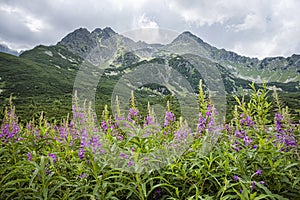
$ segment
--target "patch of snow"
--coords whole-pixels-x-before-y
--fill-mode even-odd
[[[45,54],[52,57],[53,55],[51,51],[44,51]]]
[[[0,95],[3,91],[2,88],[1,90],[0,88]]]
[[[237,74],[238,77],[242,79],[248,80],[253,82],[258,83],[267,82],[263,80],[262,80],[259,74],[257,77],[247,76],[247,77],[240,74]]]
[[[67,59],[65,56],[58,52],[58,54],[61,58],[66,59]]]
[[[60,69],[62,68],[58,65],[53,65],[57,68]]]
[[[112,71],[111,72],[106,74],[106,75],[111,76],[119,75],[117,74],[119,73]]]
[[[298,77],[299,76],[295,76],[297,77],[289,78],[288,79],[284,81],[284,83],[288,83],[293,81],[297,79]]]
[[[68,61],[75,63],[78,63],[75,59],[69,58],[68,57]]]

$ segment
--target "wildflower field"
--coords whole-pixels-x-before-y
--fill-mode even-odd
[[[250,99],[246,101],[243,97],[236,97],[236,105],[232,115],[232,120],[228,123],[216,121],[218,112],[207,97],[200,86],[199,97],[199,118],[195,127],[188,127],[186,122],[179,116],[175,116],[169,105],[166,105],[164,124],[159,124],[149,104],[147,116],[140,116],[133,94],[131,100],[131,107],[127,113],[109,113],[107,108],[96,122],[89,107],[74,103],[72,117],[66,119],[61,122],[49,122],[42,116],[38,119],[34,119],[26,124],[18,123],[13,105],[7,107],[1,126],[0,139],[0,199],[128,199],[136,200],[153,199],[229,199],[300,199],[300,157],[299,153],[300,125],[291,118],[287,107],[283,107],[276,92],[271,96],[266,88],[256,89],[253,84]]]

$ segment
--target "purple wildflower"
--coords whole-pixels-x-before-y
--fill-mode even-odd
[[[78,154],[79,158],[82,159],[84,158],[84,153],[85,155],[84,148],[80,148]]]
[[[175,121],[175,119],[176,119],[174,114],[172,112],[168,111],[166,111],[165,116],[165,118],[164,127],[169,126],[170,123]]]
[[[57,159],[55,154],[51,153],[49,153],[48,156],[52,158],[53,162],[57,162]]]
[[[8,123],[3,126],[2,129],[2,133],[0,134],[0,138],[7,139],[11,139],[15,138],[15,137],[20,131],[20,127],[17,123],[13,121],[12,124],[12,125]],[[18,138],[15,139],[18,140]]]
[[[229,124],[225,124],[225,128],[228,133],[230,130],[230,125]]]
[[[263,181],[258,182],[262,185],[266,183]]]
[[[243,130],[240,131],[237,129],[236,128],[234,136],[238,138],[244,138],[245,134],[245,131]]]
[[[240,178],[236,175],[233,176],[234,180],[238,181],[239,179]]]
[[[101,154],[104,154],[105,152],[106,151],[102,148],[100,151]]]
[[[87,178],[89,176],[87,174],[83,173],[80,175],[79,176],[80,179]]]
[[[249,136],[245,135],[243,139],[244,141],[244,145],[247,146],[252,142],[252,140]]]
[[[282,129],[281,122],[284,118],[280,113],[276,113],[275,115],[275,119],[276,129],[278,133],[280,133],[284,132]]]
[[[32,155],[29,151],[26,155],[29,161],[32,161]]]
[[[251,118],[252,117],[248,116],[247,117],[240,120],[240,123],[242,126],[245,125],[249,127],[253,125],[254,125],[254,123]],[[244,115],[241,115],[241,117],[244,117]]]
[[[129,111],[127,119],[128,117],[128,121],[133,122],[135,117],[136,119],[138,116],[138,111],[139,113],[138,109],[134,108],[136,109],[133,108],[130,108]]]
[[[204,131],[206,126],[206,118],[202,117],[202,116],[201,112],[199,115],[199,119],[198,130],[201,135]]]
[[[129,167],[133,165],[134,163],[132,160],[128,162],[128,165]]]
[[[124,136],[122,135],[118,135],[117,138],[119,141],[124,139]]]
[[[107,133],[108,128],[107,124],[105,120],[104,119],[101,123],[101,127],[105,134]]]
[[[253,180],[250,187],[251,190],[253,190],[256,184]]]
[[[120,153],[120,157],[127,159],[129,158],[129,156],[122,152]]]
[[[259,169],[254,173],[257,175],[261,175],[262,174],[262,170],[260,169]]]
[[[87,145],[88,138],[88,134],[87,130],[83,128],[81,131],[81,145],[79,146],[84,147],[88,146]]]
[[[89,145],[92,147],[92,152],[95,152],[98,148],[102,146],[102,145],[99,140],[98,136],[94,135],[93,135],[89,141],[88,144]]]
[[[155,123],[152,116],[148,115],[146,118],[144,125],[145,126],[154,125]]]

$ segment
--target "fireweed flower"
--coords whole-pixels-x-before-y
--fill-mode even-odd
[[[238,131],[240,130],[236,129],[234,135],[235,137],[240,138],[244,138],[245,134],[245,131],[244,130]]]
[[[251,190],[253,190],[256,184],[253,180],[250,187]]]
[[[84,149],[85,148],[80,148],[78,154],[79,158],[82,159],[84,158],[84,152],[85,154]]]
[[[152,116],[148,115],[146,118],[144,125],[145,126],[154,125],[155,123]]]
[[[134,122],[134,118],[137,118],[138,116],[138,111],[139,113],[138,109],[136,109],[130,108],[129,111],[127,118],[129,122]]]
[[[275,116],[275,121],[276,129],[278,133],[282,133],[285,131],[282,129],[281,122],[284,118],[280,113],[276,113]]]
[[[129,167],[133,165],[134,163],[132,160],[128,162],[128,165]]]
[[[48,156],[52,158],[53,162],[57,162],[57,159],[55,154],[49,153]]]
[[[198,130],[200,134],[204,133],[206,126],[206,118],[201,116],[203,115],[200,113],[199,115],[199,119]]]
[[[246,135],[245,135],[243,139],[244,141],[244,145],[247,146],[252,142],[252,139]]]
[[[176,119],[175,115],[171,112],[170,111],[166,111],[165,116],[165,118],[164,127],[169,126],[170,123],[175,121]]]
[[[236,175],[233,176],[234,180],[238,181],[239,179],[240,178]]]
[[[259,169],[254,173],[257,175],[261,175],[262,174],[262,170],[260,169]]]
[[[89,176],[87,174],[83,173],[80,175],[79,176],[80,179],[87,178]]]
[[[105,152],[106,151],[102,148],[100,151],[101,154],[104,154]]]
[[[29,161],[32,161],[32,155],[29,151],[26,155]]]
[[[81,131],[81,142],[80,146],[82,147],[86,147],[87,146],[88,138],[88,131],[87,133],[86,129],[83,128]]]
[[[254,123],[251,118],[250,116],[245,117],[247,118],[242,118],[240,121],[240,123],[242,126],[245,125],[249,127],[253,125],[254,125]],[[241,117],[242,117],[246,116],[242,114]]]
[[[107,133],[108,128],[107,124],[105,120],[104,119],[101,123],[101,127],[105,134]]]
[[[117,138],[119,141],[124,139],[124,136],[122,135],[118,135]]]
[[[129,156],[122,152],[120,153],[120,157],[127,159],[129,158]]]
[[[124,117],[120,117],[117,115],[115,115],[114,129],[115,128],[119,128],[120,126],[120,122],[124,121],[126,119]]]
[[[174,133],[174,138],[179,145],[182,142],[186,142],[187,139],[189,134],[191,133],[191,129],[187,127],[182,127],[184,128],[181,128],[177,131]]]
[[[92,152],[95,152],[98,148],[102,146],[102,145],[99,140],[98,136],[94,135],[93,135],[90,140],[89,139],[88,145],[92,147]]]
[[[230,125],[229,124],[225,124],[225,128],[228,133],[230,130]]]
[[[277,138],[274,141],[275,145],[283,145],[282,149],[281,150],[281,151],[285,151],[287,152],[291,150],[293,148],[298,146],[298,143],[294,135],[294,134],[291,133],[287,134],[280,133],[275,136]]]
[[[2,133],[0,134],[0,138],[7,139],[16,139],[17,141],[19,140],[17,136],[20,131],[20,126],[16,123],[14,121],[12,125],[8,123],[3,126],[2,129]]]

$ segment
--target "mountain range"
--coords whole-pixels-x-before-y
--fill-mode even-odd
[[[275,86],[286,105],[292,108],[292,114],[299,119],[300,111],[300,55],[295,54],[288,57],[273,57],[261,59],[246,57],[224,49],[219,49],[212,46],[190,32],[186,31],[179,35],[168,44],[151,44],[141,41],[137,42],[116,32],[108,27],[103,29],[97,28],[91,32],[84,28],[80,28],[68,34],[55,45],[47,46],[39,45],[32,49],[21,53],[19,57],[0,52],[0,101],[3,105],[12,94],[19,115],[27,119],[37,115],[43,109],[49,117],[63,117],[71,112],[72,95],[73,89],[91,91],[96,91],[95,100],[98,114],[105,104],[110,104],[111,96],[116,86],[123,80],[126,88],[136,91],[137,101],[143,104],[148,101],[154,104],[172,100],[175,111],[178,106],[178,100],[171,95],[178,91],[184,91],[182,83],[186,80],[191,87],[193,92],[197,94],[199,79],[203,79],[206,86],[210,91],[214,89],[219,91],[223,89],[209,87],[209,85],[216,85],[221,82],[227,99],[228,110],[232,109],[230,105],[232,94],[238,94],[249,89],[250,82],[255,82],[259,87],[263,82],[267,84],[268,88]],[[138,69],[143,68],[142,77],[147,78],[147,69],[154,65],[168,66],[164,70],[173,70],[180,74],[171,78],[169,87],[153,82],[142,85],[134,85],[122,79],[126,74],[129,78],[131,73],[139,74]],[[76,89],[76,79],[81,72],[85,72],[81,85]],[[155,72],[149,71],[152,75],[156,76]],[[157,76],[166,73],[162,71]],[[163,69],[157,68],[158,72]]]

